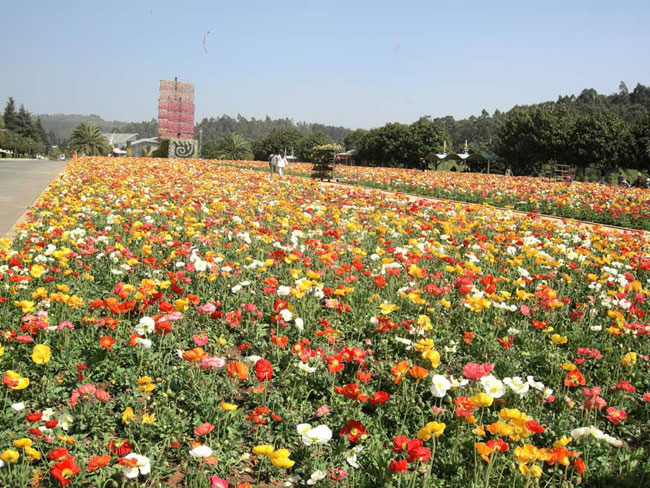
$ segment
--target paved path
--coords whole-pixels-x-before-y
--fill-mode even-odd
[[[14,226],[22,217],[25,212],[35,201],[67,163],[66,162],[19,159],[14,160],[0,159],[0,237],[10,237]]]

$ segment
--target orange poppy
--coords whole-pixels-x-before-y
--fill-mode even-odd
[[[183,359],[191,362],[196,361],[200,361],[209,355],[200,347],[198,347],[193,349],[182,354]]]
[[[231,361],[227,364],[226,368],[226,372],[229,377],[243,381],[247,379],[249,374],[248,367],[244,363],[234,360],[236,361]]]
[[[94,471],[102,467],[109,466],[111,459],[110,455],[102,455],[100,456],[93,456],[89,461],[87,467],[87,471]]]
[[[396,364],[391,370],[391,375],[395,377],[394,383],[399,384],[403,377],[407,372],[409,368],[409,363],[406,359]]]
[[[411,377],[415,378],[419,381],[427,376],[429,372],[427,369],[419,366],[412,366],[409,370],[408,372]]]

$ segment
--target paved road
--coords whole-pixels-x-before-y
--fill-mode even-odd
[[[34,202],[67,163],[56,161],[30,160],[22,159],[16,160],[0,159],[0,237],[9,237],[15,223],[22,217],[24,213]]]

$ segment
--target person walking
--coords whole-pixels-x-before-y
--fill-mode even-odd
[[[275,168],[276,162],[277,152],[273,152],[270,156],[269,154],[269,164],[270,172],[271,174],[275,173]]]
[[[285,155],[285,151],[284,150],[280,150],[278,154],[276,156],[276,163],[277,171],[280,176],[284,176],[284,168],[288,165],[288,161]]]

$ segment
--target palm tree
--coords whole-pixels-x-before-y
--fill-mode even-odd
[[[70,149],[75,150],[80,153],[90,156],[106,155],[110,153],[110,146],[107,139],[98,127],[91,123],[81,123],[73,132],[69,142]]]
[[[215,150],[216,148],[217,157],[221,159],[234,160],[247,160],[252,159],[253,155],[250,142],[242,136],[238,134],[231,133],[222,136],[217,140]]]

